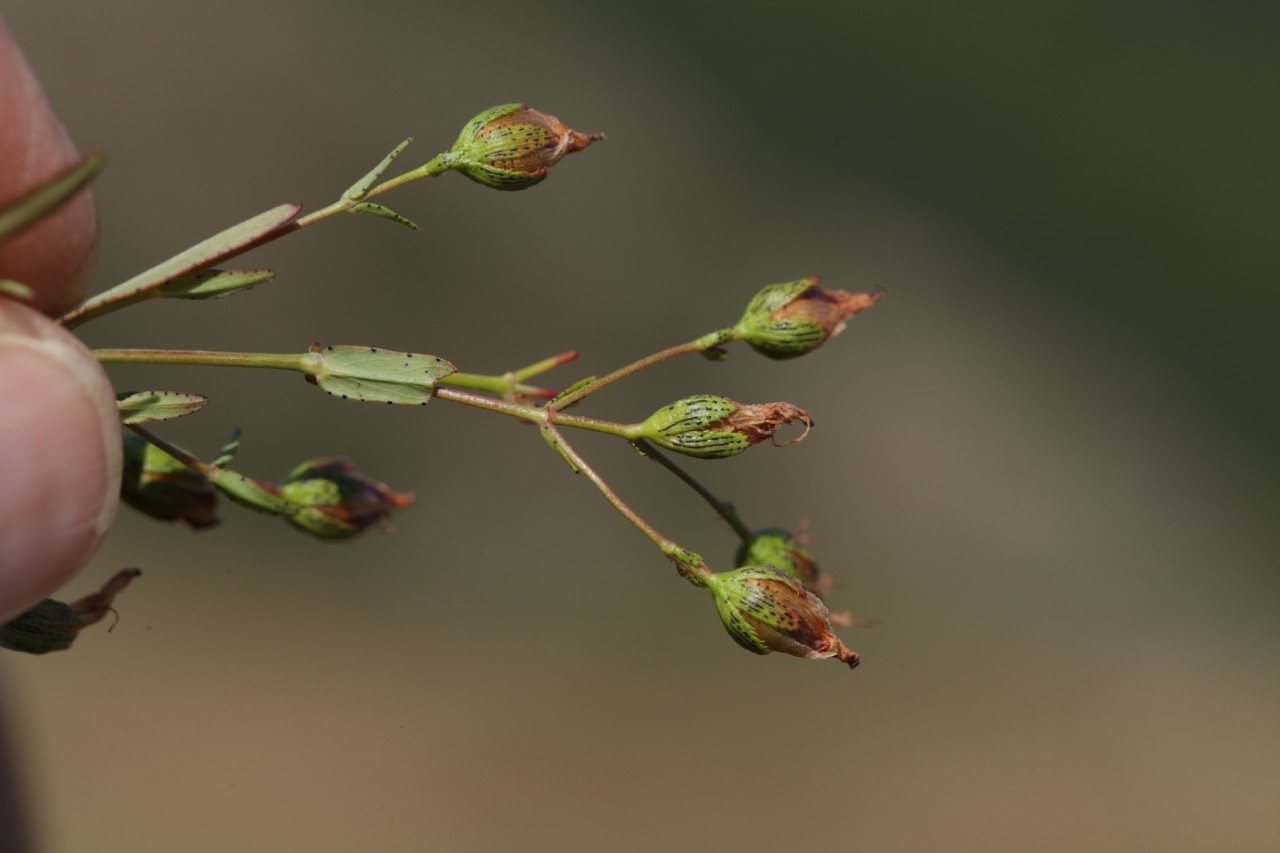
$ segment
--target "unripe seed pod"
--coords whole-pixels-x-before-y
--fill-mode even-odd
[[[812,659],[835,657],[852,668],[859,664],[858,654],[844,646],[832,629],[827,608],[818,597],[806,590],[800,580],[776,568],[750,566],[710,576],[707,581],[721,619],[732,638],[740,645],[752,652],[763,655],[775,651]]]
[[[395,492],[385,485],[360,473],[348,459],[329,458],[310,461],[295,468],[279,485],[279,495],[291,508],[283,513],[291,524],[320,538],[329,539],[349,538],[388,518],[392,509],[404,509],[412,504],[414,496]]]
[[[142,573],[137,569],[125,569],[116,573],[96,592],[69,604],[53,599],[47,599],[0,626],[0,647],[32,654],[43,654],[67,649],[72,645],[81,630],[100,621],[113,610],[114,599],[132,580]]]
[[[126,432],[123,440],[124,457],[121,496],[123,501],[138,511],[161,520],[182,520],[197,529],[218,524],[218,491],[205,475],[187,466],[171,455],[134,434]]]
[[[451,150],[443,156],[446,166],[481,184],[501,190],[522,190],[543,180],[551,167],[568,154],[583,150],[594,141],[605,138],[603,133],[584,134],[569,128],[556,118],[520,104],[507,104],[485,110],[466,124]]]
[[[661,408],[639,425],[641,436],[665,448],[690,456],[712,459],[732,456],[773,435],[780,426],[799,420],[809,427],[813,422],[807,412],[788,403],[744,404],[717,395],[693,395]],[[785,444],[801,440],[802,436]]]
[[[753,298],[733,332],[734,338],[745,342],[759,353],[775,359],[793,358],[814,350],[828,339],[840,333],[852,316],[874,305],[884,292],[850,294],[843,291],[830,291],[818,286],[819,277],[813,276],[802,280],[766,286]]]

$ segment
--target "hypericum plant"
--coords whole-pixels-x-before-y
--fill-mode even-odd
[[[665,451],[701,459],[725,459],[769,439],[784,425],[802,423],[805,433],[780,444],[798,443],[814,424],[808,412],[787,402],[745,403],[710,394],[685,396],[634,423],[621,423],[568,413],[593,393],[656,364],[690,353],[723,361],[728,344],[743,342],[766,358],[789,359],[809,353],[840,332],[852,316],[872,306],[881,295],[825,290],[814,277],[763,287],[734,324],[643,358],[602,377],[587,377],[561,392],[528,383],[536,377],[577,358],[572,350],[496,377],[461,372],[442,357],[362,346],[316,344],[301,354],[99,348],[99,362],[251,367],[296,371],[330,395],[379,404],[424,405],[437,398],[531,422],[574,472],[584,476],[696,586],[709,590],[725,627],[736,642],[758,655],[776,651],[807,658],[835,658],[854,668],[860,658],[835,635],[831,624],[855,624],[848,614],[831,614],[822,599],[829,585],[809,551],[805,531],[747,528],[729,502],[719,499],[670,458]],[[583,150],[604,134],[579,134],[556,119],[518,103],[488,109],[467,123],[451,148],[396,178],[379,180],[411,140],[404,141],[330,206],[302,217],[300,206],[287,203],[251,218],[88,300],[58,319],[67,329],[149,298],[211,299],[242,292],[274,278],[268,269],[222,269],[219,265],[249,250],[344,213],[377,216],[417,230],[415,224],[372,199],[411,182],[456,171],[481,184],[501,190],[521,190],[540,182],[565,155]],[[248,508],[280,517],[310,535],[327,539],[351,538],[411,505],[413,499],[361,474],[350,461],[338,458],[304,461],[275,484],[231,469],[239,433],[208,463],[162,438],[145,425],[195,413],[208,401],[200,394],[165,391],[128,391],[116,395],[125,434],[122,498],[131,506],[159,520],[182,520],[195,529],[217,525],[220,494]],[[714,572],[700,555],[663,536],[626,504],[566,439],[566,429],[583,429],[616,436],[664,467],[704,499],[741,539],[732,571]],[[115,596],[140,572],[129,568],[116,574],[99,592],[70,605],[49,599],[0,627],[0,645],[34,654],[69,648],[80,629],[105,617]],[[0,212],[0,240],[12,236],[64,202],[100,170],[102,159],[91,155],[78,166]],[[0,282],[0,292],[21,298],[31,292],[17,282]]]

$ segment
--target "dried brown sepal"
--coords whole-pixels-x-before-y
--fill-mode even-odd
[[[873,306],[884,294],[883,289],[872,293],[849,293],[842,290],[828,290],[816,285],[811,287],[800,297],[775,311],[772,316],[775,321],[792,321],[813,323],[823,329],[828,338],[840,334],[853,316]]]
[[[738,408],[718,424],[714,424],[712,428],[736,431],[747,438],[749,444],[753,445],[767,439],[771,439],[778,428],[796,421],[804,422],[805,428],[804,433],[797,437],[781,443],[773,442],[777,446],[784,446],[800,442],[806,437],[813,425],[813,420],[807,411],[786,402],[775,402],[759,404],[739,404]]]
[[[819,277],[811,276],[804,279],[765,286],[751,301],[732,333],[735,339],[744,341],[756,351],[772,359],[791,359],[812,351],[843,330],[851,317],[875,304],[883,296],[884,290],[873,293],[850,293],[838,290],[828,290],[818,286]]]
[[[97,591],[70,604],[71,609],[80,619],[82,628],[100,622],[108,613],[113,611],[113,603],[116,596],[142,573],[138,568],[120,570],[114,575]]]

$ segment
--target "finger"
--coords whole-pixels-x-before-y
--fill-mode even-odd
[[[35,604],[69,579],[90,558],[114,516],[119,495],[121,441],[112,388],[99,364],[83,344],[47,317],[14,301],[0,298],[0,622]]]
[[[0,20],[0,208],[79,161],[78,151],[51,109],[40,86],[4,24]],[[54,315],[67,311],[84,297],[96,258],[98,229],[95,203],[90,191],[82,191],[43,221],[0,245],[0,278],[11,278],[36,289],[35,307]]]

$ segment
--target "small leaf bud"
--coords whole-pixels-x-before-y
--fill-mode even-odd
[[[744,404],[716,395],[696,395],[687,397],[660,409],[639,425],[640,436],[670,450],[694,457],[713,459],[736,455],[752,445],[771,437],[780,426],[799,420],[806,424],[806,434],[813,421],[808,413],[788,403]],[[803,435],[784,444],[789,444],[803,439]]]
[[[219,524],[217,490],[205,475],[185,465],[179,460],[135,434],[126,432],[123,445],[124,455],[121,496],[125,503],[151,517],[168,521],[181,519],[193,528],[204,528]]]
[[[768,285],[753,298],[733,332],[735,339],[742,340],[758,352],[773,359],[788,359],[810,352],[842,331],[851,317],[875,304],[883,294],[881,290],[873,294],[826,290],[818,286],[819,277],[812,276],[798,281]]]
[[[584,134],[569,128],[556,118],[520,104],[506,104],[485,110],[466,124],[452,148],[443,157],[445,166],[460,172],[473,181],[501,190],[522,190],[543,180],[551,167],[568,154],[583,150],[594,141],[605,138],[603,133]]]
[[[116,572],[100,590],[70,604],[52,599],[47,599],[0,626],[0,647],[35,654],[41,654],[64,650],[70,647],[82,629],[98,622],[111,612],[114,599],[133,579],[142,573],[136,569],[127,569]]]
[[[852,668],[859,664],[858,654],[844,646],[832,629],[827,608],[820,599],[805,588],[799,579],[773,567],[749,566],[707,577],[707,581],[721,619],[732,638],[744,648],[761,655],[776,651],[811,659],[835,657]]]
[[[338,458],[312,460],[295,468],[280,484],[280,496],[292,507],[284,513],[288,521],[297,527],[322,539],[342,539],[349,538],[388,518],[392,509],[405,509],[413,503],[413,495],[395,492],[385,485],[360,473],[349,460]]]

